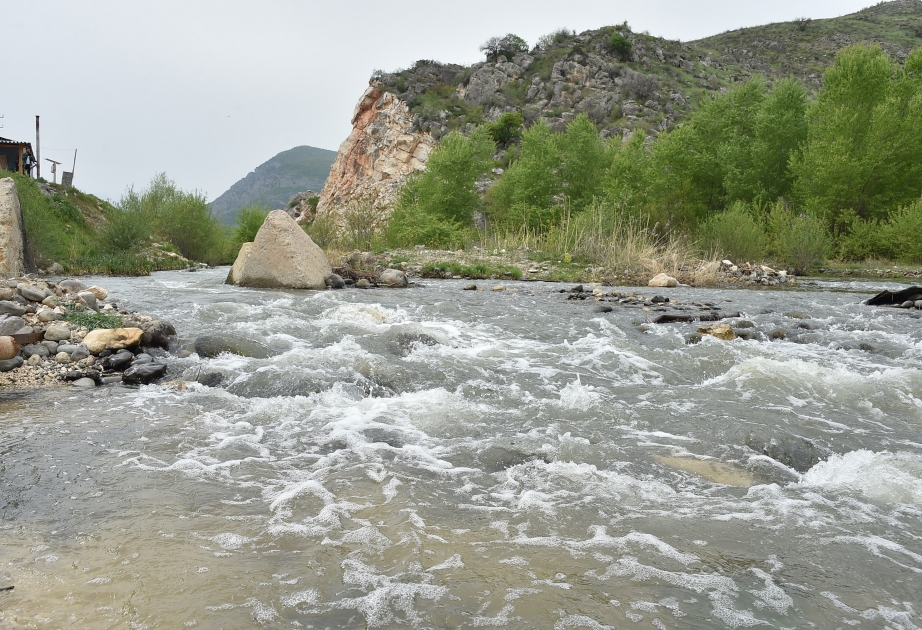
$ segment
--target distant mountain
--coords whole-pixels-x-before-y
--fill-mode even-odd
[[[258,167],[242,179],[238,181],[210,204],[213,212],[222,223],[229,224],[233,223],[237,213],[241,208],[251,205],[260,204],[269,209],[283,208],[295,194],[308,190],[321,191],[337,154],[333,151],[307,146],[299,146],[278,154]]]

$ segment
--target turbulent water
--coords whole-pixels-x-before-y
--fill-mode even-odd
[[[589,302],[567,301],[555,284],[511,283],[512,292],[463,292],[461,282],[444,281],[406,290],[303,292],[246,290],[222,285],[226,269],[196,273],[170,272],[139,279],[97,279],[122,305],[173,321],[186,344],[202,333],[236,333],[268,344],[272,359],[169,357],[171,383],[0,396],[0,586],[15,584],[15,591],[0,593],[0,626],[51,628],[450,628],[461,627],[566,628],[922,627],[922,323],[905,311],[875,309],[858,303],[879,285],[851,283],[800,291],[666,289],[671,299],[707,302],[754,322],[757,340],[684,342],[694,324],[643,325],[651,313],[622,307],[599,315]],[[790,333],[783,342],[762,338],[778,326]]]

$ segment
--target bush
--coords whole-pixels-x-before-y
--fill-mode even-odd
[[[504,148],[509,146],[513,142],[521,138],[521,129],[524,123],[523,115],[518,112],[508,112],[501,115],[497,121],[487,126],[487,132],[494,142],[498,145]]]
[[[616,31],[611,36],[608,43],[608,49],[622,61],[629,61],[632,53],[632,43],[626,37]]]
[[[807,213],[796,214],[784,202],[780,201],[773,204],[766,217],[770,239],[770,253],[775,260],[793,268],[797,273],[803,273],[812,267],[822,263],[832,251],[833,241],[826,228],[825,222],[817,216]]]
[[[389,246],[406,248],[422,245],[433,248],[454,249],[461,247],[472,238],[473,229],[453,220],[424,212],[417,212],[398,207],[391,216],[384,235]]]
[[[725,256],[736,262],[760,262],[767,252],[768,239],[764,229],[754,217],[746,204],[738,202],[725,211],[711,216],[699,227],[699,242],[707,252]]]
[[[386,223],[387,209],[377,206],[375,195],[367,195],[352,200],[341,213],[344,226],[343,243],[348,249],[359,249],[363,251],[368,251],[372,249],[372,241],[384,227]]]
[[[268,211],[261,206],[249,206],[241,209],[238,213],[236,219],[236,226],[233,233],[233,240],[237,247],[241,246],[245,243],[254,241],[257,233],[265,221]]]
[[[305,231],[315,244],[324,250],[332,249],[338,244],[339,238],[339,228],[334,217],[328,213],[318,216],[316,216],[312,223],[304,228]]]
[[[526,41],[520,37],[511,33],[501,37],[492,37],[480,46],[479,50],[486,54],[487,61],[495,61],[501,54],[511,60],[513,56],[519,53],[524,53],[528,51],[528,46]]]
[[[134,212],[116,211],[110,215],[107,223],[99,234],[100,249],[108,254],[134,253],[147,243],[150,236],[150,228],[141,214]]]
[[[886,226],[882,226],[877,220],[864,220],[854,217],[847,225],[847,232],[839,236],[837,252],[838,258],[846,262],[862,262],[873,259],[890,258],[894,255],[892,244],[888,241]]]
[[[901,208],[892,215],[886,225],[885,236],[890,245],[893,257],[902,261],[918,264],[922,263],[922,241],[920,237],[922,233],[922,198],[911,205]]]

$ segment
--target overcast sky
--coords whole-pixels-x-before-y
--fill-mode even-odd
[[[3,3],[1,19],[4,58],[0,86],[0,136],[35,142],[34,115],[41,115],[42,175],[50,179],[49,157],[69,165],[77,148],[76,187],[116,201],[130,184],[142,188],[157,172],[165,172],[183,188],[203,191],[210,201],[277,152],[304,144],[335,150],[349,133],[351,113],[373,70],[407,67],[420,58],[467,64],[480,60],[478,45],[491,36],[514,32],[533,44],[540,35],[564,26],[579,31],[627,21],[634,30],[687,41],[732,29],[807,16],[817,18],[841,16],[871,4],[873,0],[704,0],[566,0],[470,0],[448,3],[419,0],[366,1],[229,0],[213,1],[41,0]]]

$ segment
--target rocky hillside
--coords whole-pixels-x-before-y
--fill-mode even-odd
[[[283,208],[295,194],[308,190],[320,191],[323,187],[331,166],[337,154],[333,151],[307,146],[299,146],[280,153],[259,166],[245,177],[234,184],[230,188],[211,203],[212,210],[221,222],[229,224],[233,223],[237,212],[245,206],[260,204],[270,209]]]
[[[387,204],[407,173],[425,168],[425,157],[408,152],[407,147],[429,146],[452,129],[470,130],[474,125],[494,121],[505,112],[521,112],[527,125],[543,119],[560,131],[579,113],[586,113],[605,137],[625,137],[638,129],[653,137],[674,127],[702,99],[758,75],[769,81],[795,76],[815,91],[821,86],[822,75],[840,49],[856,42],[875,42],[898,60],[922,44],[922,0],[892,0],[840,18],[786,22],[732,31],[697,41],[684,43],[632,31],[626,23],[578,33],[562,30],[545,37],[534,47],[466,67],[421,59],[411,69],[375,73],[355,112],[353,133],[343,146],[320,200],[320,211],[336,211],[351,202],[353,192],[364,197],[374,189]],[[398,164],[401,168],[382,168],[383,164]]]

